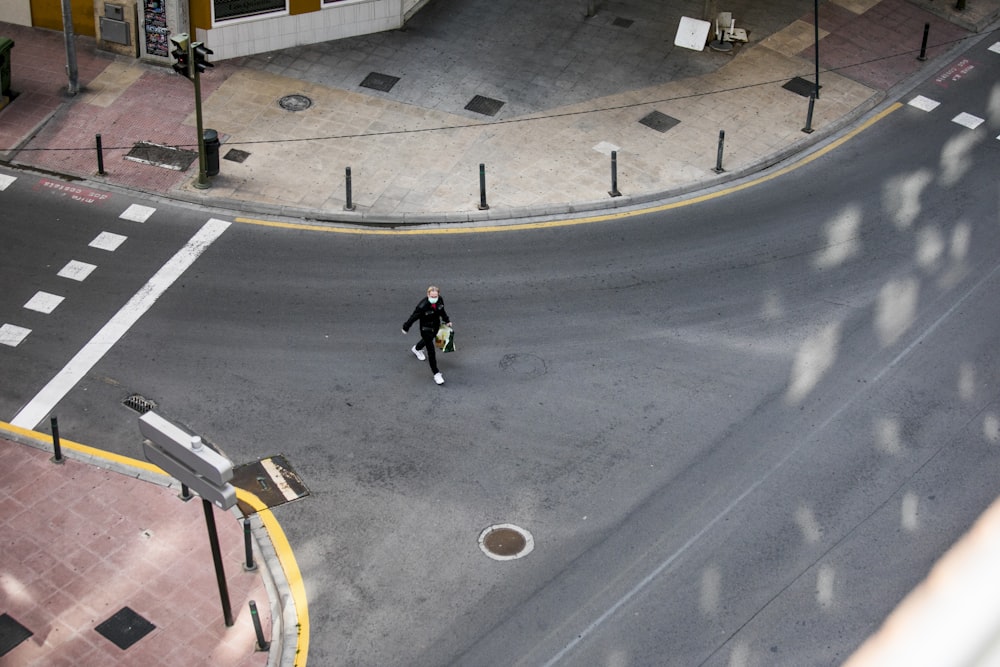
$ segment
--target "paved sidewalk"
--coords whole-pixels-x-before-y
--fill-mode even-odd
[[[180,500],[177,490],[135,477],[142,470],[114,471],[81,460],[79,453],[63,449],[64,463],[52,463],[51,444],[48,451],[0,437],[0,665],[7,667],[102,667],[108,665],[247,667],[269,665],[269,652],[258,651],[248,602],[255,601],[266,641],[271,641],[272,617],[264,567],[245,572],[243,523],[230,513],[213,508],[234,624],[226,628],[202,502]],[[122,611],[132,610],[139,618],[116,620]],[[99,630],[109,620],[113,640]],[[280,641],[271,650],[280,653]]]
[[[71,99],[65,95],[65,51],[61,34],[0,23],[0,34],[13,38],[13,88],[22,95],[0,113],[0,159],[65,175],[259,214],[374,223],[469,221],[584,212],[639,204],[715,184],[760,169],[822,140],[878,104],[922,68],[943,67],[939,59],[1000,17],[1000,0],[974,0],[961,12],[942,0],[829,0],[819,5],[821,98],[816,101],[811,134],[804,133],[809,99],[783,86],[794,79],[815,80],[813,15],[794,0],[767,3],[733,0],[725,5],[750,38],[730,54],[682,49],[672,44],[677,22],[690,3],[679,0],[607,0],[592,18],[583,18],[580,2],[564,0],[552,6],[523,0],[504,13],[487,0],[437,0],[416,15],[406,29],[221,62],[202,77],[205,127],[217,130],[222,141],[221,172],[206,191],[193,188],[198,162],[184,173],[122,159],[137,141],[195,148],[192,84],[167,69],[96,51],[92,40],[77,39],[81,92]],[[292,112],[278,105],[288,95],[308,97],[310,107]],[[102,134],[106,175],[97,175],[95,135]],[[611,152],[616,150],[619,197],[611,198]],[[479,165],[484,164],[488,210],[480,210]],[[715,173],[719,132],[725,131],[723,174]],[[351,167],[353,211],[346,211],[345,168]],[[925,23],[930,26],[927,61],[917,60]],[[477,98],[493,116],[465,108]],[[370,75],[388,91],[361,85]]]

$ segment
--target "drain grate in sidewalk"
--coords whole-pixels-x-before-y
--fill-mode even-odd
[[[816,83],[800,77],[796,77],[783,85],[782,88],[790,91],[804,97],[808,97],[816,92]]]
[[[234,162],[241,163],[245,161],[251,154],[248,152],[237,149],[230,149],[222,158]]]
[[[156,627],[127,606],[117,612],[107,620],[95,627],[96,631],[123,650],[127,649],[144,637]]]
[[[177,171],[186,171],[198,157],[197,152],[182,149],[175,147],[156,144],[148,142],[137,142],[124,158],[128,160],[161,167]]]
[[[467,110],[489,116],[495,116],[506,102],[486,97],[477,94],[464,108]]]
[[[32,636],[32,632],[6,613],[3,613],[0,617],[0,656],[7,654],[22,642]]]
[[[390,92],[393,87],[399,82],[401,78],[385,74],[375,72],[371,72],[365,78],[360,85],[364,87],[382,92]]]
[[[640,123],[663,134],[681,122],[677,119],[654,110],[638,121]]]

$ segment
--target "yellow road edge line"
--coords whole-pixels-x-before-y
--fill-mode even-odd
[[[295,654],[294,667],[305,667],[308,653],[309,637],[308,607],[303,579],[287,537],[274,515],[258,497],[253,493],[237,487],[237,498],[249,504],[261,518],[285,574],[296,609],[298,633],[298,644]],[[60,447],[121,465],[168,477],[159,467],[148,462],[117,454],[85,445],[60,437]],[[53,445],[53,439],[51,435],[16,426],[0,420],[0,431]]]
[[[292,549],[283,530],[271,511],[254,493],[237,487],[237,497],[251,506],[256,512],[264,525],[285,575],[296,610],[297,644],[293,665],[297,667],[305,667],[308,655],[310,632],[307,598],[303,579]]]
[[[646,208],[578,218],[506,225],[492,225],[476,227],[426,228],[412,229],[375,229],[332,226],[304,223],[283,222],[244,217],[235,217],[234,222],[276,228],[355,235],[431,235],[489,233],[543,229],[595,223],[627,218],[666,211],[723,197],[758,185],[787,174],[806,165],[837,148],[902,107],[904,103],[896,102],[829,144],[789,165],[751,181],[687,199]]]

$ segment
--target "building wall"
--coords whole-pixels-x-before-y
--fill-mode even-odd
[[[62,12],[62,2],[54,0],[30,0],[31,14],[31,26],[63,31]],[[74,34],[93,37],[96,35],[94,18],[96,5],[94,0],[71,0],[71,11]],[[101,3],[101,12],[103,15],[103,4],[102,0],[95,0]]]
[[[27,26],[31,26],[31,5],[29,0],[0,0],[0,20],[13,24]]]

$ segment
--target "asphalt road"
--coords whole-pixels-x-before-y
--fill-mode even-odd
[[[56,406],[63,436],[139,458],[137,415],[121,403],[135,393],[211,440],[237,463],[283,453],[310,489],[310,497],[275,508],[305,576],[311,627],[310,665],[830,665],[846,658],[995,496],[1000,422],[998,394],[1000,192],[997,184],[998,61],[971,53],[977,65],[958,81],[928,82],[916,91],[942,104],[931,112],[907,105],[818,159],[753,187],[668,210],[574,226],[460,234],[367,235],[234,224],[224,230],[105,353]],[[160,202],[139,202],[157,210],[142,224],[116,217],[132,201],[120,194],[87,204],[23,175],[0,194],[6,211],[0,233],[3,320],[33,329],[18,347],[0,347],[0,411],[11,420],[214,214]],[[417,339],[399,328],[429,283],[440,285],[457,330],[458,353],[442,355],[443,388],[407,350]],[[509,521],[532,532],[535,550],[522,559],[499,563],[482,555],[476,540],[484,527]],[[67,297],[50,315],[22,310],[37,289]],[[99,265],[79,284],[53,275],[71,258]],[[129,237],[114,253],[86,245],[103,230]],[[986,119],[974,130],[951,121],[961,111]]]

